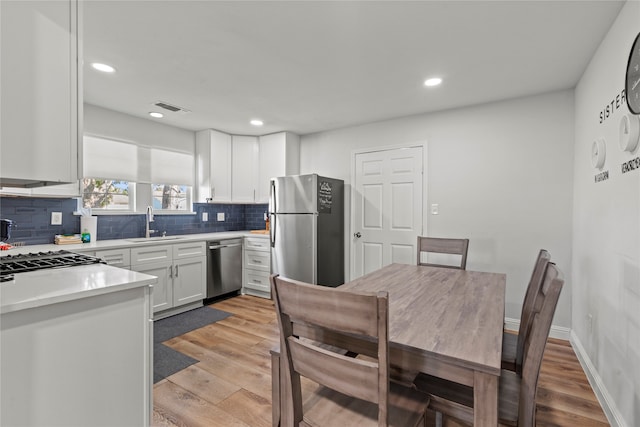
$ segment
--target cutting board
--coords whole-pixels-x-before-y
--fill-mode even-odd
[[[269,230],[251,230],[250,232],[253,234],[269,234]]]

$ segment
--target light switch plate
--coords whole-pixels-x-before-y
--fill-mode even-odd
[[[208,221],[208,212],[203,212],[202,215],[202,221],[204,222]]]
[[[224,212],[221,212],[217,213],[217,221],[225,221],[225,214]]]
[[[52,212],[51,215],[51,225],[62,225],[62,212]]]
[[[438,215],[439,211],[439,205],[434,203],[435,204],[431,204],[431,214],[434,215]]]

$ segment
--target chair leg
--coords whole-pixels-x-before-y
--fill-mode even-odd
[[[271,352],[272,376],[272,427],[280,427],[280,380],[281,382],[280,373],[280,357],[279,353],[273,351]]]

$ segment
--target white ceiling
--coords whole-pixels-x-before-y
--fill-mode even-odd
[[[210,128],[234,134],[259,135],[285,130],[305,134],[415,114],[431,112],[575,87],[589,61],[625,2],[615,1],[277,1],[115,1],[93,0],[84,2],[84,96],[87,103],[195,131]],[[147,114],[155,101],[163,101],[192,111],[186,114],[166,112],[164,119],[151,119]],[[109,63],[118,69],[114,75],[100,74],[87,66],[94,61]],[[438,88],[425,88],[422,81],[431,76],[441,76],[445,82]],[[251,127],[248,121],[260,117],[266,124],[261,128]]]

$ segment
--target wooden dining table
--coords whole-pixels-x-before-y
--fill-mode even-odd
[[[422,372],[472,387],[474,392],[474,425],[495,427],[498,423],[498,387],[501,368],[501,354],[504,318],[506,274],[400,264],[391,264],[342,285],[340,289],[365,292],[387,291],[389,295],[389,341],[390,363],[393,368],[406,372]],[[282,411],[288,411],[284,405]],[[286,420],[288,414],[282,414]]]
[[[391,365],[409,371],[418,371],[473,387],[474,393],[474,426],[496,426],[498,422],[498,388],[501,365],[501,354],[504,318],[506,274],[400,264],[392,264],[344,284],[341,289],[370,292],[385,291],[389,292],[389,333]]]

